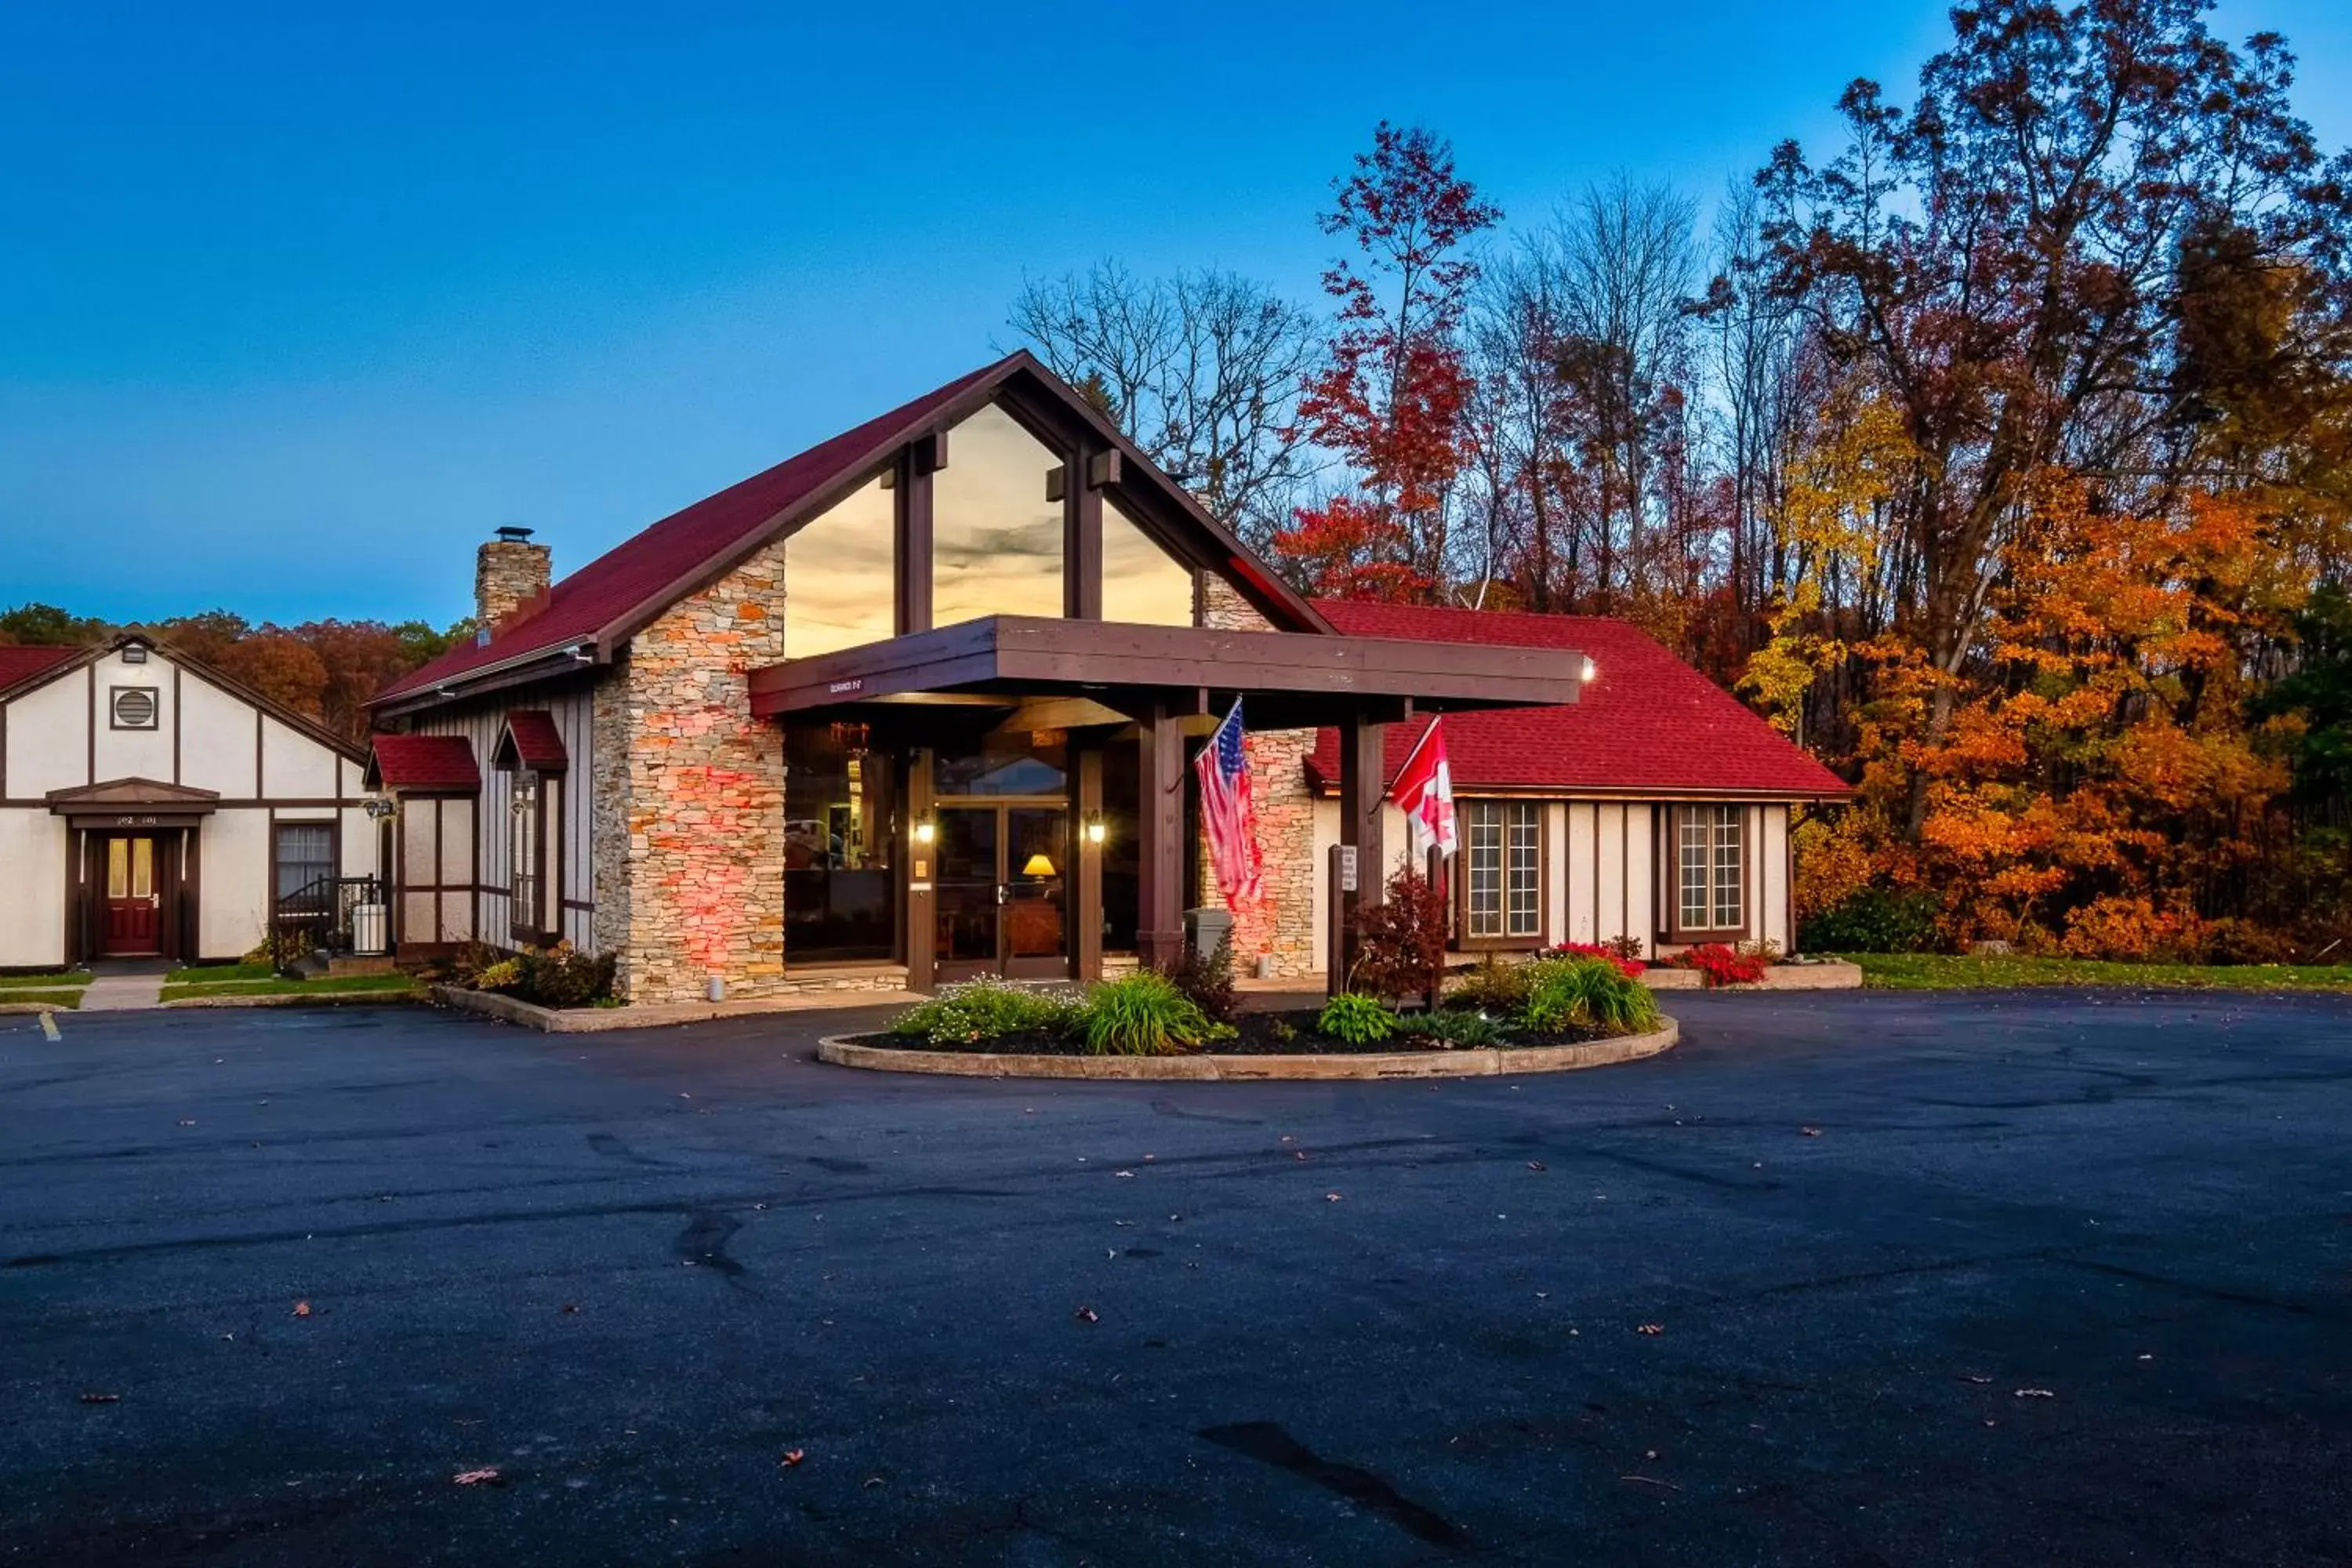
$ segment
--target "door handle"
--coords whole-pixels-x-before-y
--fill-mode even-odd
[[[1010,890],[1008,885],[999,882],[995,887],[996,902],[1001,905],[1010,902],[1009,894]]]

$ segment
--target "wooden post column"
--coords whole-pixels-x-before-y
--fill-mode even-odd
[[[1348,967],[1353,967],[1357,946],[1352,928],[1358,912],[1383,902],[1386,868],[1382,828],[1385,723],[1372,721],[1360,709],[1351,713],[1339,728],[1340,766],[1340,845],[1357,849],[1358,889],[1339,900],[1346,937],[1342,948]],[[1332,991],[1344,989],[1345,974],[1328,977]]]
[[[1139,721],[1139,927],[1137,939],[1139,960],[1145,967],[1161,967],[1174,959],[1183,941],[1182,912],[1184,880],[1184,739],[1180,717],[1168,699],[1154,697]]]

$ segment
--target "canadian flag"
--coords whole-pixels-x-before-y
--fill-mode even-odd
[[[1390,796],[1407,818],[1413,860],[1418,864],[1433,845],[1452,856],[1458,845],[1454,803],[1447,752],[1440,717],[1433,718],[1396,776]]]

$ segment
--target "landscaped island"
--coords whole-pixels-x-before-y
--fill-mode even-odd
[[[1484,965],[1455,981],[1434,1009],[1399,1010],[1373,994],[1341,994],[1319,1007],[1286,1012],[1238,1013],[1226,964],[1218,960],[1182,966],[1170,973],[1144,970],[1070,995],[983,981],[950,988],[905,1012],[882,1034],[861,1037],[864,1044],[941,1052],[1122,1057],[1387,1054],[1570,1046],[1655,1031],[1663,1022],[1653,994],[1621,965],[1604,958],[1558,956],[1517,965]]]

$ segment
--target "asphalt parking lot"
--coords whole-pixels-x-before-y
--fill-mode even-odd
[[[406,1010],[67,1017],[54,1044],[26,1019],[0,1017],[0,1560],[32,1563],[2343,1563],[2352,1544],[2352,1001],[2066,993],[1672,997],[1686,1042],[1657,1060],[1566,1076],[1359,1084],[1104,1085],[871,1077],[816,1064],[801,1020],[570,1038]]]

